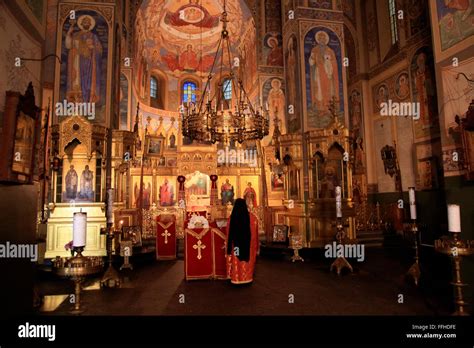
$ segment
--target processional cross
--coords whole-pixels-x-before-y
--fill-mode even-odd
[[[198,259],[200,260],[202,257],[201,253],[201,249],[205,249],[207,247],[201,242],[203,241],[199,240],[198,239],[197,244],[193,245],[193,249],[198,250],[197,260]]]
[[[168,242],[168,237],[171,236],[171,235],[167,229],[160,235],[163,236],[164,236],[165,242],[166,245]]]

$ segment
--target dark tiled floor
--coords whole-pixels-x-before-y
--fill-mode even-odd
[[[382,250],[373,250],[367,252],[367,260],[360,264],[353,262],[355,269],[354,274],[345,274],[339,277],[334,273],[329,272],[330,261],[316,258],[307,260],[303,263],[292,263],[283,259],[259,257],[254,282],[251,286],[237,288],[225,281],[184,281],[184,266],[182,260],[165,262],[149,261],[134,265],[136,270],[123,273],[127,278],[121,289],[95,289],[83,291],[83,300],[87,310],[83,315],[435,315],[448,314],[450,299],[432,296],[408,283],[404,275],[407,269],[397,258],[391,257]],[[50,275],[43,278],[40,284],[40,291],[44,295],[72,294],[73,286],[71,281],[57,280]],[[71,306],[67,298],[55,311],[42,313],[44,315],[60,315],[67,314]],[[87,281],[87,285],[94,285],[98,278]],[[294,295],[294,303],[289,303],[289,295]],[[184,295],[185,304],[180,303],[180,295]],[[403,303],[398,303],[399,295],[403,295]]]

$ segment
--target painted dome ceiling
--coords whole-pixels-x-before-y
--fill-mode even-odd
[[[222,29],[221,15],[223,11],[223,0],[144,0],[137,14],[136,57],[144,57],[150,69],[156,68],[177,77],[184,73],[195,73],[206,76],[212,64]],[[253,24],[253,18],[244,0],[227,0],[226,8],[229,16],[228,29],[230,33],[233,55],[238,52],[239,41],[249,26]]]

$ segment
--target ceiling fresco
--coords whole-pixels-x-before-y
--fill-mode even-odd
[[[222,24],[220,17],[223,10],[223,0],[145,0],[142,4],[137,14],[136,24],[137,28],[136,51],[137,57],[144,57],[150,69],[159,69],[170,75],[178,78],[184,74],[195,74],[206,77],[212,65],[217,48],[217,44],[221,34]],[[250,24],[253,26],[253,18],[247,6],[243,0],[227,0],[226,8],[229,16],[228,30],[230,31],[232,55],[237,56],[241,38]]]

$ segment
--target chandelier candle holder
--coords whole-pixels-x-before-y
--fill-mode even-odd
[[[80,314],[84,312],[81,302],[81,290],[84,279],[88,276],[100,273],[104,267],[104,263],[102,257],[86,257],[82,255],[85,245],[86,237],[87,217],[86,213],[79,212],[74,214],[73,225],[73,243],[72,252],[73,256],[69,258],[62,258],[58,256],[53,260],[53,272],[60,277],[69,278],[75,283],[75,294],[73,309],[69,312],[72,314]]]
[[[228,17],[226,10],[226,2],[225,0],[221,20],[223,24],[221,34],[212,66],[210,70],[204,90],[197,103],[188,102],[181,105],[180,109],[183,135],[193,140],[215,143],[221,143],[228,144],[232,142],[241,143],[252,140],[260,140],[269,134],[269,115],[268,110],[264,110],[261,104],[259,108],[253,106],[243,85],[242,80],[236,78],[231,53],[230,37],[227,29]],[[232,89],[231,103],[225,97],[222,83],[218,83],[219,89],[211,97],[211,81],[215,74],[214,70],[220,57],[220,72],[218,76],[228,74]],[[226,56],[229,62],[224,62]]]
[[[418,239],[419,237],[418,233],[417,216],[416,206],[415,191],[415,187],[409,187],[409,201],[411,222],[410,226],[410,230],[413,234],[414,240],[414,246],[415,254],[414,258],[415,262],[408,270],[407,275],[413,278],[415,285],[418,286],[419,280],[421,275],[421,271],[419,263],[419,243]]]
[[[452,315],[465,316],[470,314],[467,312],[468,303],[464,301],[463,290],[468,284],[464,283],[461,278],[461,262],[463,256],[470,256],[474,254],[474,240],[461,240],[459,236],[461,232],[460,205],[450,204],[448,206],[448,229],[451,235],[451,238],[445,236],[445,237],[435,241],[435,250],[440,253],[450,256],[452,258],[453,272],[453,280],[451,283],[454,289],[454,301],[456,310]]]
[[[342,213],[342,194],[341,187],[337,186],[335,190],[336,200],[336,221],[335,223],[336,233],[335,237],[337,241],[337,245],[343,245],[345,237],[345,228],[349,226],[343,222]],[[340,275],[342,269],[347,268],[353,273],[353,268],[344,256],[338,256],[334,262],[330,266],[331,273],[335,267],[338,275]]]

